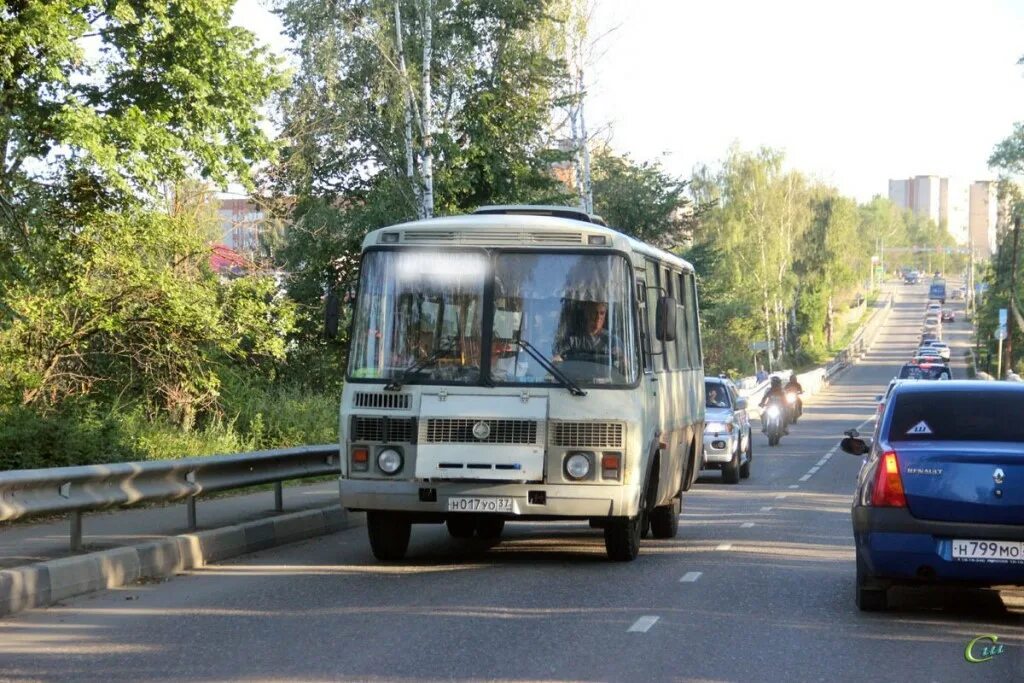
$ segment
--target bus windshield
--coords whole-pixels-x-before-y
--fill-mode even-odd
[[[609,385],[633,384],[638,376],[638,350],[632,318],[632,289],[628,265],[622,256],[604,254],[501,253],[496,257],[495,273],[491,379],[495,383],[552,383],[556,380],[518,342],[525,341],[542,353],[569,378],[582,384]]]
[[[364,257],[350,349],[349,374],[355,378],[393,379],[476,384],[480,379],[483,296],[488,260],[483,252],[370,251]],[[410,377],[406,376],[406,371],[419,363],[423,366]]]

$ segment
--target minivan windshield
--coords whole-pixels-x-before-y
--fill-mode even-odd
[[[908,441],[991,441],[1024,443],[1024,392],[996,390],[980,391],[937,391],[896,393],[888,435],[889,442]]]
[[[351,343],[349,374],[355,378],[393,379],[476,384],[480,377],[483,297],[488,258],[484,252],[401,251],[371,251],[364,256]],[[418,363],[424,366],[410,378],[404,372]]]
[[[491,368],[491,380],[496,383],[554,383],[554,379],[536,359],[523,351],[520,340],[530,343],[569,378],[581,384],[610,385],[628,385],[637,381],[639,369],[638,348],[632,319],[633,293],[629,268],[623,256],[607,254],[572,254],[504,252],[496,256],[494,279],[494,308]]]

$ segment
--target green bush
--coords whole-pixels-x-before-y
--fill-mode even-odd
[[[141,406],[111,407],[83,400],[67,401],[56,410],[45,414],[27,407],[0,407],[0,470],[40,468],[129,461],[171,459],[332,442],[337,440],[339,396],[313,395],[300,390],[232,376],[222,389],[223,416],[208,418],[191,430],[185,430],[165,417],[147,415]]]

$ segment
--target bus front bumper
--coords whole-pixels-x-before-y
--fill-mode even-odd
[[[635,485],[592,485],[585,484],[565,485],[477,482],[436,482],[346,479],[342,478],[339,482],[342,507],[351,510],[376,510],[447,514],[451,512],[497,512],[511,518],[589,518],[633,516],[638,512],[639,487]]]

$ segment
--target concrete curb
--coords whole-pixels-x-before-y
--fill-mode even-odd
[[[363,524],[363,515],[351,515],[338,505],[292,513],[200,532],[169,537],[156,541],[48,561],[0,571],[0,617],[28,609],[48,606],[66,598],[125,585],[141,579],[163,577],[248,553],[332,533]]]

